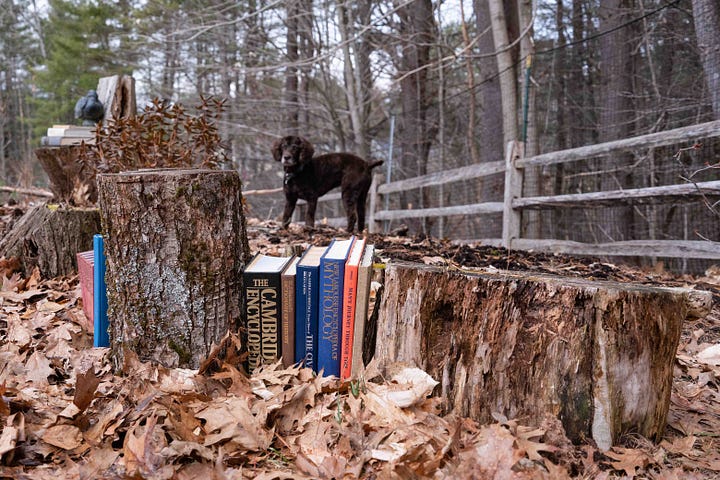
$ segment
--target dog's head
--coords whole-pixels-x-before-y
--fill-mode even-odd
[[[274,143],[272,150],[273,157],[276,161],[280,161],[285,170],[294,170],[309,162],[312,158],[314,153],[314,149],[311,143],[302,137],[294,136],[285,136]]]

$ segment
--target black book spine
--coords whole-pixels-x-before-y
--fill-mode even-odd
[[[270,273],[255,272],[244,274],[244,286],[246,343],[249,354],[247,364],[249,374],[261,365],[276,362],[281,356],[281,334],[280,330],[281,310],[281,286],[279,273]]]

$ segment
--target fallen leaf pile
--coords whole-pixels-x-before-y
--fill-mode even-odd
[[[481,425],[470,419],[440,414],[440,399],[431,395],[437,382],[420,369],[397,365],[391,377],[383,378],[371,362],[360,379],[349,383],[315,376],[307,369],[268,366],[249,377],[240,368],[240,339],[229,334],[199,370],[169,369],[127,356],[122,372],[113,372],[105,349],[94,349],[82,309],[77,277],[41,281],[36,274],[24,279],[16,273],[17,265],[3,258],[0,269],[0,478],[61,480],[110,478],[189,479],[243,479],[362,478],[375,479],[474,478],[481,479],[644,478],[663,479],[708,478],[720,475],[720,355],[720,307],[716,304],[709,318],[687,325],[677,358],[671,410],[664,439],[658,445],[632,435],[608,452],[598,451],[591,442],[575,446],[568,441],[557,418],[543,418],[538,425],[522,425],[511,419],[497,418],[497,423]],[[280,237],[273,225],[251,224],[249,233],[254,251],[279,252],[288,245],[306,242],[305,236]],[[424,256],[429,259],[449,257],[430,250]]]

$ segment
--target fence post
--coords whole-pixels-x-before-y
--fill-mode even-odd
[[[382,181],[382,174],[378,173],[372,175],[372,182],[369,190],[370,196],[369,214],[367,220],[368,229],[369,233],[378,233],[378,228],[375,218],[379,204],[378,193],[378,188]]]
[[[516,167],[516,162],[522,151],[522,142],[512,141],[507,143],[505,161],[506,159],[504,197],[502,243],[503,247],[510,249],[512,245],[512,240],[520,237],[521,221],[521,211],[512,209],[512,204],[513,200],[522,196],[523,170]]]

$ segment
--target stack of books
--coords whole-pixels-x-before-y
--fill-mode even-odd
[[[83,143],[90,144],[94,144],[96,140],[95,133],[96,126],[55,125],[47,129],[47,135],[41,138],[41,146],[58,146],[77,145]]]
[[[366,243],[366,239],[353,237],[346,239],[335,239],[327,246],[312,246],[300,257],[279,257],[257,254],[244,270],[245,338],[249,355],[247,366],[250,374],[261,365],[281,360],[285,366],[301,363],[317,372],[346,379],[355,376],[362,365],[362,348],[367,318],[374,251],[374,246]]]

